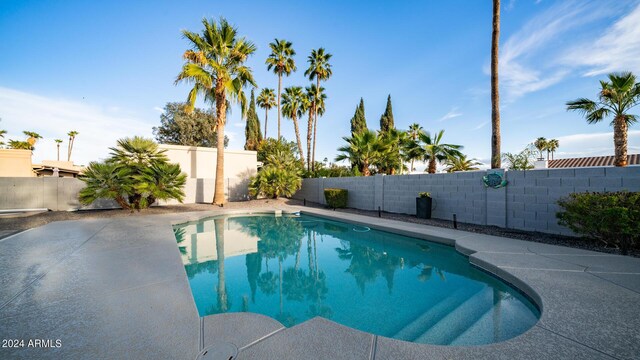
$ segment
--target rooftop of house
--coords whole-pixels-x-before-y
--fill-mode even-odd
[[[614,166],[614,156],[597,156],[595,157],[590,157],[572,158],[549,160],[547,167],[550,168],[566,168],[587,167],[591,167]],[[632,154],[627,156],[627,166],[636,166],[640,165],[640,154]]]

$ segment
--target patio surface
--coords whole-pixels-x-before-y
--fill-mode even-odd
[[[540,321],[526,333],[504,342],[481,346],[456,347],[423,345],[396,340],[357,331],[322,318],[315,318],[287,329],[273,319],[253,313],[230,313],[199,318],[172,230],[172,224],[235,211],[218,211],[55,222],[0,240],[0,338],[25,340],[24,346],[15,348],[0,347],[0,359],[112,359],[119,358],[154,359],[194,359],[202,349],[216,342],[231,342],[240,350],[236,359],[419,359],[640,359],[640,259],[433,227],[311,208],[281,207],[286,211],[300,210],[313,215],[338,219],[453,245],[474,264],[510,282],[527,294],[543,309]],[[30,339],[52,340],[53,347],[28,347]]]

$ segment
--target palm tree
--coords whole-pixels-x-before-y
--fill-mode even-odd
[[[71,156],[75,138],[79,133],[77,131],[71,130],[73,131],[69,131],[67,135],[69,136],[68,151],[68,156],[67,161],[71,161]]]
[[[275,39],[274,42],[270,43],[269,45],[272,51],[266,61],[268,71],[272,69],[278,76],[278,96],[277,100],[278,112],[278,140],[281,135],[281,99],[282,77],[283,74],[288,76],[297,69],[293,57],[296,53],[292,47],[292,43],[288,41]]]
[[[332,56],[330,53],[325,52],[325,48],[321,48],[312,50],[311,54],[308,58],[309,66],[304,75],[309,77],[310,80],[316,79],[316,89],[320,90],[320,81],[326,81],[332,74],[331,64],[329,62]],[[315,170],[315,138],[318,114],[317,103],[314,112],[314,140],[312,160],[312,170]]]
[[[236,28],[231,25],[222,17],[217,24],[214,20],[203,18],[202,22],[204,29],[201,34],[183,30],[183,36],[190,41],[192,48],[184,53],[184,58],[186,62],[177,78],[176,83],[184,81],[194,85],[188,95],[186,111],[190,113],[194,109],[197,96],[201,95],[216,108],[217,154],[215,188],[213,204],[223,205],[225,201],[224,194],[224,130],[228,104],[231,100],[239,102],[243,118],[246,112],[247,100],[243,89],[249,85],[256,86],[251,69],[244,64],[250,55],[256,51],[256,46],[251,42],[238,36]]]
[[[478,165],[482,164],[475,159],[467,159],[467,155],[461,154],[458,156],[451,156],[446,159],[446,164],[448,167],[444,170],[449,173],[460,171],[472,171],[479,170]]]
[[[492,114],[491,165],[491,169],[496,169],[501,167],[501,152],[500,148],[501,142],[500,129],[499,94],[498,68],[499,46],[500,20],[500,0],[493,0],[493,10],[491,60],[491,92]]]
[[[60,161],[60,145],[62,142],[62,140],[60,139],[55,139],[54,141],[56,142],[57,148],[57,161]]]
[[[312,134],[312,128],[316,128],[313,126],[315,123],[315,118],[316,113],[324,114],[326,95],[324,92],[324,87],[317,88],[315,84],[312,84],[308,87],[306,87],[306,95],[309,100],[310,106],[308,113],[309,117],[308,121],[307,138],[307,169],[308,171],[312,170],[311,145],[312,135],[313,135],[315,139],[315,132]]]
[[[264,138],[267,139],[267,132],[268,112],[271,108],[277,105],[275,98],[275,94],[273,89],[267,88],[263,88],[257,98],[257,103],[261,108],[265,109],[265,117],[264,134]]]
[[[535,147],[538,151],[539,152],[539,156],[538,160],[543,160],[543,152],[548,149],[548,143],[547,139],[543,137],[539,137],[533,143]]]
[[[428,161],[428,173],[432,174],[436,172],[436,166],[438,161],[443,161],[452,156],[461,156],[460,150],[464,147],[460,145],[446,144],[441,143],[444,132],[444,130],[441,130],[432,136],[429,132],[421,133],[419,137],[420,142],[424,144],[421,147],[422,156],[424,161]]]
[[[547,151],[550,152],[551,152],[551,160],[553,160],[554,156],[554,152],[558,149],[559,145],[559,140],[555,139],[550,139],[548,142],[547,147]]]
[[[304,163],[304,156],[300,136],[299,128],[297,120],[299,118],[306,112],[308,105],[308,101],[303,92],[302,87],[293,86],[285,89],[285,92],[282,98],[282,112],[284,117],[289,118],[293,121],[297,144],[300,155],[301,162]]]
[[[613,165],[622,167],[627,165],[627,135],[628,127],[637,121],[637,116],[628,113],[632,108],[640,103],[640,83],[636,83],[636,77],[630,72],[624,72],[622,73],[612,73],[608,75],[609,81],[600,81],[601,90],[596,101],[583,98],[567,102],[567,110],[573,110],[578,111],[583,114],[589,124],[594,124],[602,121],[605,117],[613,116],[615,157]]]
[[[414,171],[414,160],[419,159],[420,155],[414,150],[419,147],[418,142],[419,134],[424,132],[422,126],[417,123],[414,123],[409,126],[409,129],[407,133],[409,141],[406,142],[404,147],[405,155],[406,160],[410,161],[411,163],[409,171],[411,172]]]
[[[33,151],[36,141],[37,143],[37,140],[42,138],[43,137],[39,134],[35,132],[29,131],[23,131],[23,133],[28,137],[26,141],[28,143],[29,143]]]
[[[376,163],[386,150],[386,145],[376,133],[370,130],[367,130],[360,133],[354,134],[351,138],[347,137],[342,137],[348,144],[348,145],[338,148],[338,152],[343,152],[335,158],[335,161],[349,160],[351,164],[357,164],[359,170],[362,175],[367,176],[371,175],[370,166]]]

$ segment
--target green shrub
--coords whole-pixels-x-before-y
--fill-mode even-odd
[[[249,195],[255,198],[261,196],[276,199],[280,196],[291,197],[295,192],[301,188],[302,180],[297,171],[285,168],[281,168],[271,165],[267,165],[260,170],[257,175],[250,179],[249,188]]]
[[[347,189],[327,188],[323,190],[324,192],[325,199],[328,205],[332,208],[343,208],[347,207],[348,193]]]
[[[559,224],[568,227],[576,233],[581,234],[610,246],[621,247],[624,253],[628,247],[640,247],[640,192],[626,192],[584,193],[573,193],[566,197],[561,199],[557,202],[564,210],[556,214]]]
[[[419,192],[418,195],[421,198],[430,198],[431,196],[430,192]]]

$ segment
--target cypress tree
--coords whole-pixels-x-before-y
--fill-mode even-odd
[[[250,106],[247,112],[246,124],[245,129],[245,137],[246,137],[244,149],[247,150],[252,150],[256,151],[260,142],[262,141],[262,135],[260,126],[260,122],[256,110],[256,106],[254,92],[252,89],[251,94]]]
[[[362,97],[359,104],[356,108],[355,114],[351,120],[351,131],[352,137],[354,134],[361,133],[367,130],[366,118],[365,117],[364,103]]]
[[[395,128],[393,115],[392,111],[391,98],[389,94],[388,97],[385,111],[382,115],[380,119],[380,131],[384,133],[390,130]]]

